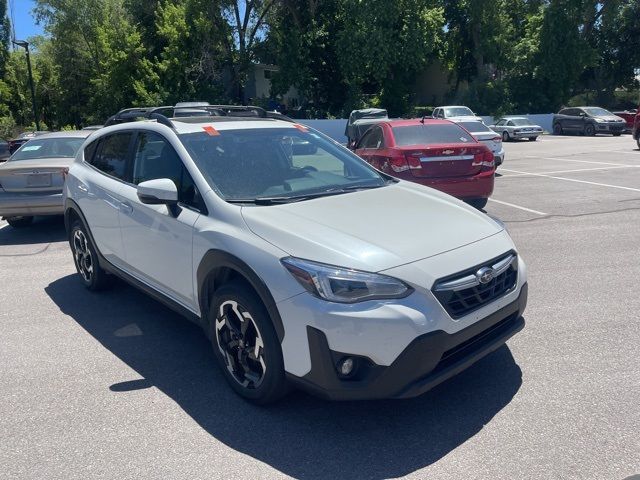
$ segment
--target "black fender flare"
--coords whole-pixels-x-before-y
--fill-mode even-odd
[[[220,268],[228,268],[236,272],[256,291],[267,310],[270,316],[279,341],[282,343],[285,333],[283,324],[275,301],[269,289],[257,273],[247,264],[242,260],[235,256],[222,250],[212,249],[205,254],[200,263],[197,270],[197,280],[198,296],[203,323],[205,323],[210,305],[208,282],[210,273]]]

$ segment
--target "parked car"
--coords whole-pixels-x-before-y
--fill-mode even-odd
[[[34,132],[24,132],[17,137],[8,141],[10,154],[12,154],[20,148],[24,144],[29,140],[37,136],[45,134],[50,132],[44,131],[36,131]]]
[[[10,155],[9,146],[8,142],[1,140],[0,141],[0,162],[4,162],[8,159]]]
[[[636,140],[639,150],[640,148],[640,108],[639,108],[634,120],[634,125],[632,130],[632,134],[633,138]]]
[[[626,125],[624,119],[616,116],[612,113],[600,107],[575,107],[563,109],[553,117],[553,134],[560,135],[567,133],[580,133],[588,136],[592,136],[598,133],[609,133],[615,136],[620,136],[624,130]]]
[[[299,124],[266,118],[156,118],[157,122],[143,121],[111,126],[95,132],[71,165],[65,186],[65,217],[73,259],[81,282],[92,291],[107,286],[109,272],[128,281],[201,325],[211,340],[214,354],[231,388],[247,400],[258,403],[274,401],[286,392],[289,383],[331,399],[404,398],[421,394],[485,356],[523,328],[527,290],[525,266],[505,228],[486,215],[445,194],[379,172],[333,140]],[[478,160],[491,156],[487,148],[478,144],[459,126],[456,134],[467,138],[468,150],[482,152]],[[293,145],[314,145],[297,152]]]
[[[11,156],[9,160],[0,166],[0,217],[4,217],[10,225],[17,228],[30,225],[35,215],[60,215],[64,214],[62,191],[65,175],[77,152],[90,131],[67,131],[41,135],[30,140]]]
[[[378,170],[396,177],[440,190],[463,200],[477,208],[484,208],[489,197],[493,193],[495,168],[494,155],[486,145],[478,141],[458,124],[445,120],[426,119],[422,120],[407,120],[385,121],[371,128],[356,145],[355,152]]]
[[[367,109],[355,110],[351,112],[345,130],[345,135],[347,138],[347,144],[348,148],[353,149],[358,141],[371,126],[385,120],[389,120],[387,109],[369,108]]]
[[[499,134],[500,134],[504,142],[517,139],[522,139],[526,138],[530,141],[536,141],[538,136],[542,135],[543,131],[542,127],[533,123],[527,117],[502,117],[494,124],[490,128]]]
[[[639,110],[633,110],[629,110],[613,112],[613,114],[625,120],[626,124],[625,133],[631,133],[633,129],[634,123],[635,118]]]
[[[493,153],[496,166],[496,168],[503,163],[505,155],[503,144],[503,138],[493,130],[481,122],[473,121],[465,121],[461,122],[456,122],[473,135],[474,138],[480,142],[488,146]]]
[[[474,121],[483,122],[482,118],[478,116],[469,108],[465,106],[444,106],[440,107],[436,107],[432,114],[432,118],[449,120],[454,121]]]

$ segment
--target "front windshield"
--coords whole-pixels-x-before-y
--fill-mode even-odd
[[[465,107],[450,107],[444,109],[445,111],[445,115],[446,117],[469,116],[475,116],[474,114],[469,108]]]
[[[522,118],[513,118],[509,120],[516,126],[523,126],[532,125],[530,121],[528,119]]]
[[[10,161],[15,161],[36,159],[49,158],[73,158],[86,138],[82,137],[59,137],[57,138],[35,138],[25,143],[20,149],[16,151],[10,159]]]
[[[222,130],[215,135],[204,132],[181,134],[180,139],[213,189],[227,201],[249,202],[262,199],[286,200],[305,195],[321,195],[361,188],[370,188],[384,186],[388,180],[354,154],[314,131],[292,128],[269,128]]]
[[[607,110],[599,107],[593,107],[589,108],[585,108],[583,110],[591,116],[613,116],[613,114]]]

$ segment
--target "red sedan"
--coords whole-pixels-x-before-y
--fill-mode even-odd
[[[495,170],[494,155],[488,147],[475,140],[472,135],[460,126],[447,120],[430,119],[416,120],[384,121],[370,128],[356,145],[355,152],[373,166],[382,171],[401,179],[414,182],[437,189],[461,199],[478,208],[483,208],[493,191]]]

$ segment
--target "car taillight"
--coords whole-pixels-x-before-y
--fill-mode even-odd
[[[495,164],[493,152],[492,152],[488,150],[487,151],[483,153],[482,167],[481,171],[486,172],[491,171],[495,169]]]
[[[421,158],[428,155],[421,151],[416,151],[410,152],[405,153],[406,161],[409,169],[421,169],[422,165]]]

